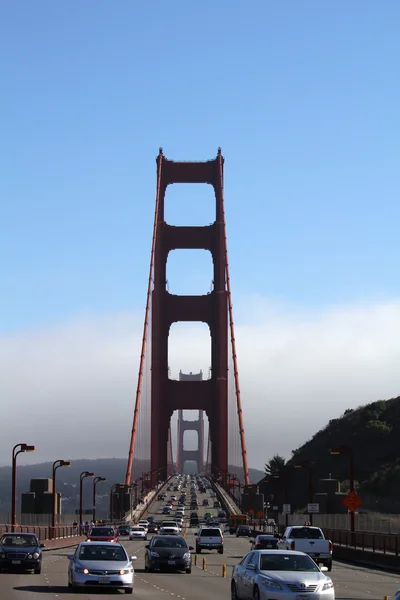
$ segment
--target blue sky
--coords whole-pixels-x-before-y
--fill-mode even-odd
[[[237,2],[117,2],[95,1],[58,3],[41,1],[3,2],[0,29],[2,73],[0,159],[2,163],[0,241],[2,283],[0,329],[5,332],[40,326],[82,314],[100,314],[144,306],[154,202],[156,153],[161,144],[168,159],[211,159],[220,145],[226,159],[226,205],[233,290],[240,296],[251,291],[288,305],[309,307],[398,296],[400,279],[397,275],[399,202],[399,81],[397,74],[400,51],[398,2],[253,2],[247,5]],[[192,189],[185,208],[185,192],[174,189],[167,209],[170,221],[181,225],[194,210],[194,223],[210,222],[213,214],[210,190]],[[187,257],[168,276],[177,283],[182,264],[196,274],[184,284],[190,287],[202,280],[206,288],[211,277],[207,257]]]
[[[265,458],[278,451],[286,455],[347,408],[399,394],[398,362],[400,355],[399,198],[400,81],[398,76],[400,4],[397,0],[273,1],[104,1],[5,0],[0,7],[0,277],[0,398],[7,398],[3,422],[10,421],[14,404],[29,417],[20,433],[28,437],[35,426],[42,447],[32,460],[49,459],[66,443],[77,416],[90,421],[101,403],[103,417],[96,421],[96,436],[73,449],[77,457],[111,455],[102,440],[113,431],[113,456],[126,456],[131,416],[121,429],[120,414],[132,415],[147,282],[156,186],[156,156],[160,145],[169,160],[205,160],[215,157],[219,145],[225,157],[225,195],[230,266],[250,463],[261,468],[265,461],[258,448],[265,444]],[[216,214],[210,186],[176,186],[167,189],[166,220],[174,225],[209,224]],[[207,293],[212,279],[211,260],[205,252],[172,252],[167,272],[171,293]],[[201,340],[191,330],[174,341],[173,369],[209,371],[209,332]],[[274,409],[274,431],[268,433],[256,415]],[[5,457],[16,438],[11,426],[0,442]],[[275,407],[290,407],[293,419],[288,424],[285,411]]]

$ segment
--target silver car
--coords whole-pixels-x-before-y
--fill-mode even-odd
[[[280,550],[255,550],[248,553],[239,564],[234,567],[232,575],[231,588],[231,594],[232,600],[266,600],[272,598],[276,600],[335,600],[334,586],[332,580],[322,572],[326,567],[320,567],[306,554],[301,552]]]
[[[134,571],[132,561],[136,560],[135,556],[128,556],[124,547],[120,544],[112,542],[82,542],[78,546],[74,554],[68,555],[69,562],[68,575],[68,587],[72,588],[83,587],[97,587],[113,589],[124,589],[127,594],[133,593],[134,575]]]

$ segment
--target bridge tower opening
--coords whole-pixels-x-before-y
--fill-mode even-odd
[[[178,410],[177,437],[177,442],[176,465],[179,473],[184,473],[184,466],[187,461],[193,461],[197,467],[197,473],[202,473],[204,469],[204,411],[199,409],[197,420],[190,420],[184,419],[183,409]],[[197,449],[192,450],[185,448],[184,440],[185,432],[191,432],[193,431],[197,433]],[[194,373],[185,374],[180,371],[179,376],[179,381],[203,381],[203,373],[193,374]]]

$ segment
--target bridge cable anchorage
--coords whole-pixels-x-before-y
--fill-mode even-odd
[[[222,155],[218,155],[221,196],[222,215],[224,235],[225,269],[226,283],[228,298],[228,306],[231,341],[232,355],[234,367],[234,373],[239,424],[241,447],[243,464],[244,478],[245,486],[250,484],[247,456],[247,452],[244,431],[240,390],[236,348],[235,331],[234,326],[231,289],[227,242],[227,237],[225,213],[224,200],[223,177],[223,160]]]
[[[161,190],[161,182],[163,155],[162,148],[160,147],[157,159],[157,178],[156,203],[154,217],[153,233],[150,260],[148,284],[144,323],[142,341],[141,354],[135,403],[134,415],[128,458],[125,480],[125,484],[129,485],[131,481],[132,468],[136,439],[136,432],[140,409],[143,381],[144,365],[146,354],[148,327],[153,284],[153,278],[155,254],[158,224],[158,218]]]

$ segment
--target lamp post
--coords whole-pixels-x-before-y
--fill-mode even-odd
[[[14,528],[16,524],[16,506],[17,502],[16,493],[16,459],[19,454],[25,452],[35,452],[35,446],[23,443],[19,443],[13,447],[12,454],[12,508],[11,523]]]
[[[99,482],[105,482],[107,478],[96,476],[93,480],[93,504],[92,511],[93,509],[92,516],[92,520],[95,524],[96,520],[95,518],[96,514],[96,487]]]
[[[331,455],[344,455],[348,457],[349,461],[349,472],[350,492],[355,492],[354,487],[354,457],[352,449],[348,446],[344,445],[337,446],[333,446],[330,450]],[[355,519],[354,510],[350,510],[350,528],[351,532],[355,532]]]
[[[284,504],[288,505],[289,503],[288,481],[286,473],[281,472],[283,473],[273,475],[274,480],[281,480],[283,485],[284,493]],[[288,521],[289,513],[285,512],[285,524],[287,528],[288,526]]]
[[[85,471],[80,474],[80,505],[79,509],[80,521],[79,526],[81,526],[83,521],[83,480],[88,477],[94,477],[94,473],[88,472],[89,471]]]
[[[58,468],[63,467],[67,467],[71,466],[71,461],[66,461],[59,459],[53,463],[52,472],[53,489],[52,492],[52,528],[55,529],[55,523],[57,499],[56,484],[56,472]]]
[[[110,491],[110,522],[112,522],[114,518],[114,493],[116,488],[118,484],[116,483],[112,485]]]
[[[301,468],[307,469],[308,473],[308,495],[309,499],[308,501],[311,505],[313,502],[313,496],[314,498],[313,489],[312,466],[310,462],[306,460],[297,462],[294,467],[298,469],[303,469]],[[309,512],[309,519],[311,526],[313,523],[313,513]]]

